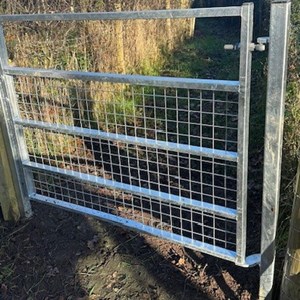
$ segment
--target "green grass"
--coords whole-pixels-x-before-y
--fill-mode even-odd
[[[8,259],[7,254],[8,247],[10,246],[10,242],[8,230],[5,226],[1,225],[1,218],[0,221],[0,285],[9,283],[12,278],[14,274],[15,267],[14,262],[10,259]]]
[[[4,283],[5,282],[9,282],[13,276],[14,274],[14,263],[10,263],[6,265],[0,267],[0,282]]]
[[[223,51],[224,44],[229,43],[236,43],[237,41],[233,36],[228,38],[218,36],[209,31],[207,32],[203,32],[203,36],[197,36],[191,39],[187,40],[176,48],[174,52],[168,58],[163,75],[182,77],[188,77],[212,79],[218,79],[237,80],[239,71],[239,53],[232,51]],[[207,26],[214,26],[214,22],[212,24]]]

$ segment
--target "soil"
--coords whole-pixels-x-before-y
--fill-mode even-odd
[[[132,232],[98,220],[94,218],[69,212],[42,204],[33,203],[34,216],[28,220],[24,220],[16,224],[0,222],[0,299],[47,299],[70,300],[95,299],[99,300],[124,299],[222,299],[257,299],[257,295],[259,272],[257,267],[246,269],[238,267],[233,264],[180,246],[151,236]]]

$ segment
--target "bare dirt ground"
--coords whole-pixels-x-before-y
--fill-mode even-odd
[[[138,234],[95,219],[39,204],[33,204],[34,215],[30,220],[22,221],[17,225],[0,222],[0,299],[47,299],[70,300],[95,299],[99,300],[126,299],[238,299],[257,299],[258,275],[258,268],[243,269],[231,263],[189,250],[177,245],[146,235]]]

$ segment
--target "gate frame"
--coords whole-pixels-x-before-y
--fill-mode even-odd
[[[280,196],[280,188],[282,153],[283,136],[284,114],[287,74],[288,45],[291,7],[291,0],[272,0],[271,6],[270,27],[269,31],[270,41],[268,59],[267,91],[266,108],[264,159],[263,198],[262,209],[261,234],[261,252],[260,277],[259,298],[264,299],[271,300],[274,280],[276,249],[275,240],[278,220],[278,216]]]

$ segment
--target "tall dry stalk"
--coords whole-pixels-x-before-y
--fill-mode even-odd
[[[115,22],[115,29],[116,47],[117,67],[117,72],[120,73],[125,73],[125,67],[124,52],[124,48],[123,29],[123,21],[119,21],[119,20]],[[119,12],[122,10],[121,3],[115,3],[114,7],[115,9],[115,11]]]

